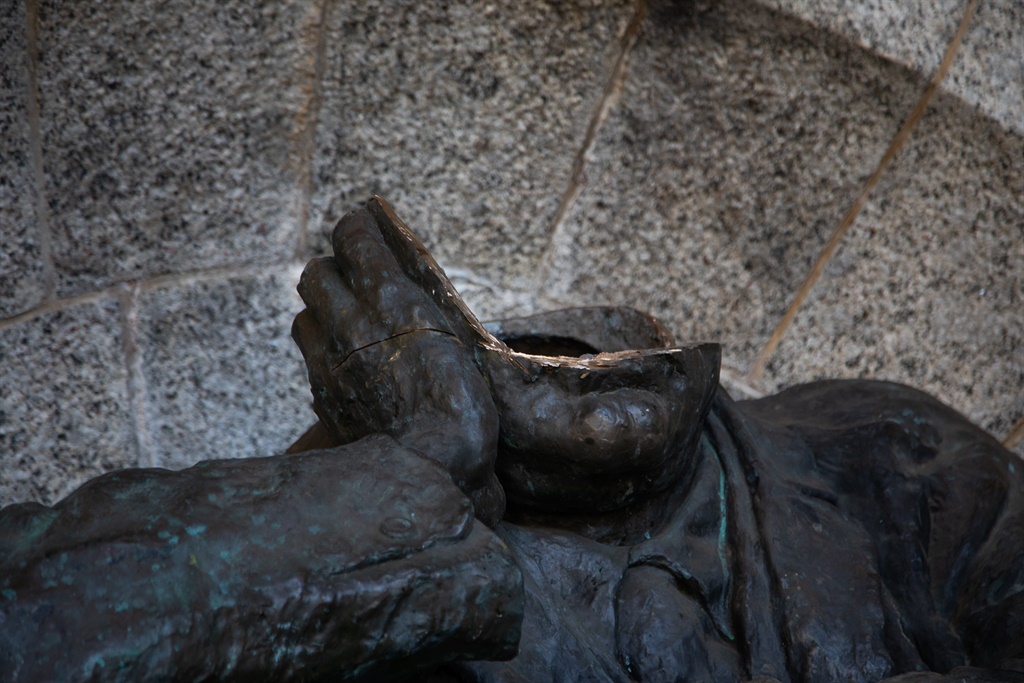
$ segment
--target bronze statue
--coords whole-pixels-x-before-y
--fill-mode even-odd
[[[335,258],[311,261],[298,286],[306,307],[292,330],[307,362],[319,423],[282,457],[208,461],[182,471],[128,470],[98,477],[56,505],[19,504],[0,510],[0,680],[479,681],[1024,681],[1024,476],[1020,460],[956,412],[915,389],[883,382],[829,381],[795,387],[770,398],[736,403],[718,386],[719,346],[679,346],[653,318],[621,307],[576,309],[483,325],[476,320],[426,251],[383,200],[376,198],[341,220],[333,236]]]

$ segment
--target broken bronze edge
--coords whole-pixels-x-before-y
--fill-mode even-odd
[[[477,345],[496,353],[520,368],[524,368],[524,361],[546,367],[597,371],[614,369],[626,361],[653,356],[675,355],[689,351],[720,352],[720,344],[711,342],[677,345],[670,348],[648,348],[599,353],[582,357],[531,354],[515,351],[486,329],[465,302],[443,270],[416,235],[396,213],[390,203],[379,195],[375,195],[367,202],[367,209],[374,218],[385,242],[395,255],[398,263],[409,277],[431,295],[444,314],[461,318],[475,338],[462,340]]]

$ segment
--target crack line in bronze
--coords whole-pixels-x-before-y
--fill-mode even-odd
[[[458,337],[450,332],[433,328],[415,328],[417,329],[408,330],[392,335],[383,339],[366,344],[351,351],[339,362],[332,367],[332,371],[338,369],[355,354],[368,348],[411,334],[422,332],[432,332],[448,336],[455,340],[458,344],[462,345]]]

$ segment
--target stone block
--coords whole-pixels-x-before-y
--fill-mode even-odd
[[[796,319],[764,375],[768,389],[821,377],[869,377],[904,382],[936,395],[1001,439],[1024,413],[1024,197],[1024,140],[950,95],[939,96],[905,150],[880,185],[842,247],[844,267],[827,272]]]
[[[316,421],[302,357],[290,336],[291,320],[303,307],[294,289],[300,272],[296,269],[282,269],[265,274],[204,281],[143,291],[139,297],[139,344],[145,388],[145,422],[154,463],[171,468],[183,468],[203,459],[273,455],[283,451]]]
[[[536,287],[534,276],[587,130],[620,49],[620,39],[636,10],[634,2],[593,0],[551,3],[534,0],[512,3],[392,3],[362,0],[334,3],[329,12],[323,99],[317,134],[309,243],[314,252],[326,250],[328,234],[339,218],[374,194],[384,195],[443,265],[484,273],[501,287],[530,290]]]
[[[314,74],[317,30],[323,8],[317,0],[296,0],[256,4],[227,0],[72,3],[42,0],[40,10],[40,90],[47,199],[52,217],[59,292],[64,296],[103,287],[117,281],[226,265],[288,259],[295,253],[303,217],[303,178]]]
[[[918,3],[880,2],[871,0],[758,0],[765,4],[786,11],[865,46],[877,53],[910,66],[929,79],[935,72],[966,8],[967,2],[959,0],[942,0]],[[985,0],[979,6],[955,60],[942,87],[967,101],[1018,134],[1024,134],[1024,41],[1024,5],[1018,0]]]
[[[30,148],[30,129],[27,109],[28,85],[28,55],[26,43],[26,21],[23,1],[0,3],[0,245],[0,318],[9,317],[36,306],[45,298],[47,274],[37,227],[37,192]]]
[[[92,477],[111,470],[140,465],[128,390],[128,374],[121,332],[122,315],[117,300],[105,299],[35,316],[26,321],[0,329],[0,472],[0,506],[33,500],[49,505],[55,502]]]
[[[909,71],[826,34],[805,23],[754,4],[723,0],[700,10],[698,5],[654,6],[630,60],[621,97],[599,133],[586,168],[587,183],[555,239],[551,266],[542,289],[558,300],[574,303],[625,305],[647,311],[665,322],[681,342],[721,341],[724,361],[733,366],[750,360],[767,337],[826,240],[882,154],[901,118],[917,98],[919,81]]]

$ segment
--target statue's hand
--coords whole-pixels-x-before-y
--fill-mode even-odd
[[[298,289],[307,307],[295,320],[292,333],[306,360],[316,413],[338,443],[348,443],[374,433],[390,434],[403,444],[442,464],[451,474],[454,482],[473,499],[478,517],[490,524],[498,522],[504,510],[504,494],[493,473],[499,421],[488,387],[476,364],[472,350],[466,347],[452,327],[460,323],[445,317],[429,293],[413,280],[382,236],[374,216],[362,208],[343,217],[332,235],[335,257],[312,260],[304,271]]]

